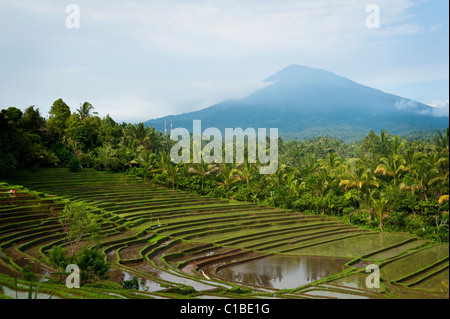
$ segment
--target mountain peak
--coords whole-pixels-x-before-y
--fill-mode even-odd
[[[362,85],[328,71],[300,65],[290,65],[266,79],[271,85],[257,91],[242,99],[222,102],[199,111],[148,121],[147,124],[155,127],[161,131],[164,126],[164,121],[168,119],[173,120],[175,127],[191,127],[193,120],[201,120],[206,127],[215,127],[221,129],[233,127],[252,128],[279,128],[280,133],[301,138],[324,135],[336,136],[346,140],[353,140],[364,137],[370,130],[378,131],[383,128],[394,134],[410,134],[414,132],[433,132],[437,129],[442,129],[448,127],[448,118],[436,118],[432,116],[431,107],[402,97],[386,93],[379,90]]]
[[[276,73],[265,80],[267,82],[281,82],[285,84],[305,85],[306,84],[310,85],[312,84],[316,85],[319,83],[322,85],[336,84],[340,83],[342,85],[356,84],[354,82],[330,72],[323,69],[318,69],[306,66],[293,64]]]

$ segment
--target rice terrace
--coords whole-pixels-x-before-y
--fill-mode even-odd
[[[61,317],[91,316],[95,309],[103,319],[108,311],[134,316],[175,318],[206,317],[301,318],[315,316],[336,318],[341,306],[344,316],[391,315],[396,309],[403,318],[418,310],[438,312],[436,304],[449,304],[450,170],[449,86],[449,1],[429,0],[367,1],[343,0],[225,1],[221,0],[113,1],[4,0],[0,2],[0,171],[0,302],[5,318],[10,314],[23,316],[26,311]],[[396,302],[390,308],[380,304]]]
[[[206,197],[159,185],[143,178],[121,173],[102,172],[87,168],[74,173],[66,168],[19,170],[0,185],[0,296],[25,298],[28,293],[28,280],[14,278],[25,271],[37,275],[38,279],[47,274],[46,280],[39,283],[38,298],[228,298],[342,298],[346,299],[399,298],[449,298],[449,243],[438,243],[403,232],[382,232],[353,225],[323,214],[310,214],[242,201]],[[110,263],[109,279],[75,289],[68,289],[64,282],[66,274],[50,262],[50,253],[55,246],[68,247],[67,235],[59,221],[60,214],[68,202],[81,203],[97,216],[98,232],[97,245]],[[380,269],[380,284],[378,288],[368,288],[366,267],[375,263]],[[8,196],[9,189],[17,189],[17,196]],[[77,245],[94,243],[82,239]],[[132,285],[134,289],[124,289],[125,283]]]

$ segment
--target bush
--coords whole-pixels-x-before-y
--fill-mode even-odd
[[[122,288],[124,289],[135,290],[139,290],[139,283],[136,276],[134,276],[133,279],[129,280],[126,280],[122,282]]]
[[[170,288],[166,291],[169,293],[179,294],[184,295],[193,295],[197,293],[197,292],[193,287],[184,285],[178,285],[180,286]]]
[[[88,168],[92,166],[93,166],[94,162],[94,158],[90,155],[88,154],[82,154],[79,161],[81,166],[84,166]]]
[[[240,288],[242,287],[236,287],[226,290],[230,293],[237,294],[247,294],[252,292],[252,290],[248,287]]]
[[[105,256],[100,253],[97,249],[84,247],[81,251],[77,254],[76,263],[80,269],[81,273],[81,280],[83,283],[96,281],[97,280],[107,280],[109,277],[108,273],[109,273],[110,264],[105,260]]]
[[[66,249],[59,246],[53,246],[51,250],[50,249],[49,259],[50,263],[60,269],[65,269],[67,265],[69,265],[71,262],[67,256],[66,258],[67,251]]]
[[[72,157],[69,161],[67,165],[68,168],[73,172],[77,172],[81,170],[80,162],[76,157]]]
[[[32,282],[36,281],[37,275],[35,273],[31,272],[31,266],[29,265],[25,265],[23,269],[23,277],[26,281],[30,281]]]
[[[369,225],[372,223],[372,219],[370,213],[363,211],[358,210],[353,212],[348,215],[348,218],[351,224],[358,225]]]
[[[0,152],[0,177],[5,177],[11,175],[13,171],[17,168],[18,164],[16,160],[10,153],[6,153]]]

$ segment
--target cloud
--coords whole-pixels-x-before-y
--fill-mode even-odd
[[[433,108],[430,113],[434,116],[439,117],[449,117],[449,100],[447,100],[443,102],[441,101],[434,101],[431,105]]]
[[[243,97],[260,88],[260,81],[290,64],[304,64],[329,70],[344,75],[353,72],[371,74],[368,70],[360,71],[363,64],[372,65],[382,75],[375,78],[386,82],[403,83],[412,79],[441,77],[445,68],[438,66],[431,69],[426,66],[412,74],[388,66],[384,69],[377,69],[375,63],[380,63],[379,52],[393,42],[409,41],[413,36],[423,32],[421,21],[407,12],[419,2],[411,0],[377,0],[381,15],[381,29],[369,30],[365,23],[368,14],[365,9],[374,0],[210,0],[171,0],[167,1],[119,0],[75,1],[80,8],[81,28],[76,30],[66,29],[66,3],[55,0],[3,0],[0,4],[0,18],[6,26],[0,30],[0,64],[3,76],[0,80],[0,93],[4,104],[27,106],[33,104],[49,107],[54,100],[61,97],[76,106],[85,100],[91,101],[100,113],[117,114],[118,121],[139,119],[143,116],[151,118],[195,110],[228,99]],[[431,28],[438,34],[443,29],[437,25]],[[382,76],[386,69],[393,70],[392,75]],[[124,105],[130,108],[124,112]],[[372,49],[379,46],[378,51]]]
[[[433,26],[429,28],[429,32],[434,32],[440,28],[444,26],[444,24],[443,23],[439,23],[439,24]]]
[[[395,102],[395,107],[396,105],[397,109],[404,110],[416,110],[418,106],[416,102],[412,100],[402,99],[399,101]]]
[[[407,110],[423,115],[427,115],[437,117],[449,117],[449,100],[443,102],[441,101],[435,101],[429,105],[431,108],[424,109],[420,109],[418,104],[412,100],[402,99],[394,104],[398,109],[403,110]]]

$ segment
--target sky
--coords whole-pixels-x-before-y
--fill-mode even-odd
[[[108,114],[116,121],[136,123],[165,116],[195,111],[229,99],[242,98],[267,85],[263,80],[292,64],[304,65],[329,71],[365,85],[439,108],[440,112],[448,115],[449,87],[449,0],[168,0],[78,0],[0,0],[0,110],[11,106],[23,109],[34,104],[45,118],[54,101],[61,98],[75,111],[85,101],[90,102],[102,118]],[[375,24],[378,12],[379,26]]]

